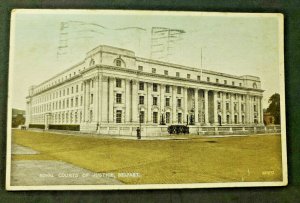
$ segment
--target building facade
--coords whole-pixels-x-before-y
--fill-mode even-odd
[[[46,128],[50,125],[80,125],[80,131],[105,133],[109,126],[112,131],[117,129],[119,134],[127,134],[119,131],[125,129],[132,132],[137,126],[152,127],[153,132],[163,124],[169,125],[176,124],[188,124],[192,126],[246,126],[263,125],[263,116],[262,99],[263,93],[259,76],[237,76],[174,64],[138,57],[132,51],[103,45],[88,52],[84,60],[72,67],[62,72],[39,85],[30,87],[27,99],[27,124],[44,124]]]

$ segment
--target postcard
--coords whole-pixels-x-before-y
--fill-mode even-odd
[[[286,127],[285,111],[283,14],[278,13],[243,13],[113,10],[23,9],[16,9],[11,12],[7,136],[6,190],[107,190],[193,188],[285,186],[287,182]]]

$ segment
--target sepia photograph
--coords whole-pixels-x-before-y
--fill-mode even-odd
[[[279,13],[242,13],[116,10],[14,9],[11,14],[9,66],[9,89],[8,96],[6,190],[104,190],[237,187],[287,186],[286,126],[285,113],[284,61],[284,16]]]

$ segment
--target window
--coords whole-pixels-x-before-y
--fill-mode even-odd
[[[165,91],[166,93],[170,93],[170,87],[171,86],[167,85],[164,87],[166,88]]]
[[[218,110],[222,109],[221,108],[221,103],[219,101],[217,106]]]
[[[155,82],[153,85],[153,92],[157,92],[157,84]]]
[[[229,99],[229,93],[226,93],[226,99]]]
[[[240,88],[242,85],[242,83],[239,83]]]
[[[232,80],[232,85],[235,86],[235,82],[233,81]]]
[[[226,122],[229,123],[229,120],[230,116],[228,114],[226,117]]]
[[[75,123],[79,122],[78,121],[77,116],[77,112],[75,112],[75,117],[74,115],[75,119]]]
[[[144,82],[139,82],[139,90],[144,90]]]
[[[189,80],[191,75],[189,73],[188,75],[187,73],[187,77]]]
[[[241,100],[245,99],[244,98],[243,94],[242,96],[241,94]]]
[[[73,107],[73,99],[71,99],[71,107]]]
[[[244,111],[244,104],[241,104],[241,111]]]
[[[178,72],[176,72],[176,77],[180,77],[180,73]]]
[[[156,68],[152,68],[152,73],[156,73]]]
[[[116,113],[116,123],[121,123],[122,121],[122,110],[117,110]]]
[[[75,103],[76,108],[78,105],[78,98],[76,96]]]
[[[224,80],[224,84],[227,84],[227,80]]]
[[[122,60],[118,59],[114,62],[116,62],[116,66],[121,67],[121,61]]]
[[[157,112],[153,112],[153,123],[158,123],[158,113]]]
[[[143,66],[138,66],[138,70],[141,71],[143,71]]]
[[[121,86],[121,81],[122,83],[121,79],[118,79],[117,77],[116,82],[116,87],[120,88]]]
[[[122,94],[117,93],[116,96],[116,103],[121,103],[122,101]]]
[[[144,120],[145,115],[144,111],[140,111],[139,120],[140,118],[140,123],[144,123],[144,122],[145,118]]]
[[[178,113],[178,123],[182,123],[182,113]]]
[[[164,70],[164,75],[168,75],[168,70]]]
[[[181,107],[181,99],[177,99],[177,107]]]
[[[166,112],[166,123],[170,123],[170,112]]]
[[[144,96],[139,96],[139,104],[142,105],[144,104]]]
[[[93,104],[93,94],[91,94],[91,98],[89,99],[91,99],[90,103]]]
[[[229,108],[229,103],[226,103],[226,109],[228,112]]]
[[[170,98],[166,98],[165,102],[165,106],[170,106]]]
[[[81,96],[80,106],[81,105],[82,107],[83,103],[83,96]]]
[[[219,95],[216,97],[220,98],[221,97],[221,93],[220,92],[216,93]]]
[[[234,94],[234,98],[236,101],[237,98],[237,94]]]
[[[216,83],[219,83],[219,79],[216,79]]]
[[[237,109],[237,105],[238,104],[234,103],[234,111],[238,110]]]
[[[181,87],[177,87],[177,94],[181,94]]]
[[[258,106],[254,105],[254,112],[257,112],[257,107]]]
[[[153,105],[157,105],[157,97],[153,97]]]
[[[253,83],[253,88],[257,89],[255,88],[257,88],[257,84],[255,83]]]
[[[71,94],[73,94],[74,90],[72,86],[71,89]]]
[[[201,79],[201,77],[199,76],[197,76],[197,80],[200,81]]]
[[[207,82],[210,82],[210,77],[207,77]]]

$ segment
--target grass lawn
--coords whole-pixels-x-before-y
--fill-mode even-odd
[[[140,174],[140,178],[118,178],[123,182],[128,184],[177,183],[196,183],[219,182],[265,181],[282,181],[281,150],[281,146],[280,135],[257,135],[242,137],[209,138],[192,136],[194,139],[180,140],[135,140],[115,139],[104,137],[77,136],[57,134],[46,132],[35,132],[29,131],[13,130],[12,137],[13,143],[29,147],[40,152],[40,154],[32,155],[13,155],[12,160],[61,160],[95,172],[107,172],[120,173],[127,172]]]

